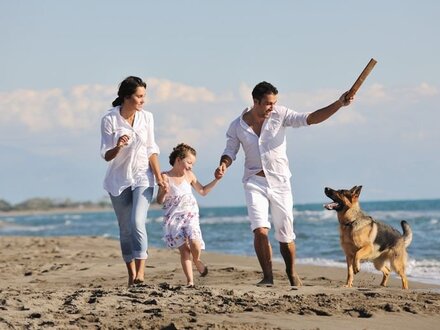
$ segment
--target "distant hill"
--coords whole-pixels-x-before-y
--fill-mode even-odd
[[[5,200],[0,199],[0,212],[27,211],[48,211],[54,209],[97,209],[102,208],[104,209],[111,208],[111,202],[103,199],[103,200],[97,202],[85,201],[79,202],[68,199],[62,200],[53,200],[55,199],[37,197],[26,200],[17,204],[12,204]]]
[[[96,202],[88,201],[71,201],[70,199],[58,200],[49,198],[35,197],[16,204],[10,203],[4,199],[0,199],[0,213],[19,212],[32,212],[36,211],[40,212],[53,211],[61,211],[65,210],[72,211],[83,211],[112,210],[110,199],[103,198],[102,200]],[[161,207],[157,203],[153,202],[150,208],[156,209]]]

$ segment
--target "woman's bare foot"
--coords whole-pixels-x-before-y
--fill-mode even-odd
[[[288,274],[289,281],[291,285],[291,286],[298,287],[302,286],[302,282],[300,278],[296,272],[292,275],[294,276],[289,276]]]

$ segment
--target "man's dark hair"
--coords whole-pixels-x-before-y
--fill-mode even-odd
[[[276,87],[275,87],[271,84],[265,81],[258,83],[254,88],[252,92],[252,97],[260,102],[264,96],[268,94],[272,94],[277,95],[278,91]]]

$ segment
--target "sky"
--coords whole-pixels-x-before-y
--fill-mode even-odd
[[[168,156],[173,147],[182,141],[191,145],[199,152],[194,171],[202,185],[210,182],[225,145],[225,134],[230,122],[252,103],[251,90],[259,81],[269,81],[279,89],[278,103],[300,112],[314,111],[333,102],[350,87],[370,59],[375,57],[377,64],[349,107],[343,108],[323,124],[288,130],[287,142],[295,204],[327,202],[323,189],[327,186],[337,189],[363,185],[362,200],[371,201],[439,198],[440,140],[440,63],[439,22],[440,1],[324,1],[247,1],[134,1],[94,0],[61,1],[53,0],[29,1],[0,1],[0,149],[0,198],[14,204],[36,196],[59,200],[98,201],[107,197],[102,185],[107,165],[100,155],[100,120],[111,107],[120,82],[129,75],[140,76],[148,83],[146,109],[154,114],[156,140],[161,150],[160,159],[162,170],[169,170]],[[197,196],[200,206],[240,206],[245,204],[241,180],[243,172],[243,150],[226,175],[207,197]]]

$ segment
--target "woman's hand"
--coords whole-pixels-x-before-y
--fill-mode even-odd
[[[130,138],[128,135],[122,135],[118,140],[116,145],[119,149],[120,148],[124,146],[128,145],[128,142]]]

